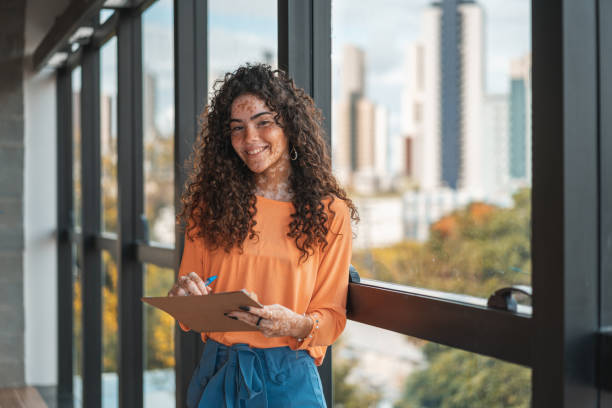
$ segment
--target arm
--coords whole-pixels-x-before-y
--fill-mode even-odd
[[[204,277],[202,265],[202,261],[203,251],[200,245],[195,241],[190,240],[186,234],[185,236],[183,254],[179,271],[177,281],[168,294],[168,296],[206,295],[211,291],[204,284],[203,277]],[[191,330],[179,321],[180,328],[185,331]]]
[[[314,293],[306,313],[313,323],[310,332],[300,340],[298,339],[292,349],[305,349],[309,347],[330,345],[340,336],[346,324],[346,303],[347,297],[349,268],[352,250],[352,239],[351,220],[348,207],[337,198],[331,206],[335,212],[327,237],[328,245],[322,255],[318,270]]]

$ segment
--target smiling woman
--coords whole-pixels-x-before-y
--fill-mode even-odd
[[[235,99],[232,105],[230,124],[232,146],[238,155],[249,169],[255,174],[256,190],[256,195],[264,195],[266,191],[270,192],[270,198],[282,201],[288,201],[291,197],[288,180],[290,170],[288,145],[287,138],[282,128],[276,121],[276,114],[268,110],[264,101],[253,94],[244,94]]]
[[[204,295],[245,289],[256,295],[264,307],[260,309],[242,308],[227,314],[228,318],[242,320],[253,327],[253,332],[226,332],[200,333],[206,346],[199,366],[191,382],[187,396],[188,406],[246,406],[325,407],[320,379],[314,365],[321,364],[328,346],[341,334],[346,322],[346,302],[352,241],[351,220],[357,220],[356,208],[331,173],[331,163],[321,126],[321,115],[311,99],[283,71],[272,71],[268,65],[247,65],[226,76],[219,84],[211,103],[202,116],[202,128],[195,147],[193,172],[184,195],[181,217],[188,226],[179,279],[168,295]],[[218,275],[213,289],[205,286],[203,280]]]

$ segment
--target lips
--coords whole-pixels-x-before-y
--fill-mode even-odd
[[[246,155],[250,157],[253,157],[258,155],[268,149],[269,146],[261,146],[253,148],[246,150],[245,151]]]

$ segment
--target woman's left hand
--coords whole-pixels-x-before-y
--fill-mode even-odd
[[[244,307],[245,312],[239,311],[234,311],[227,314],[228,317],[234,317],[260,330],[264,336],[269,337],[291,336],[297,338],[302,338],[306,337],[313,327],[313,322],[310,317],[298,314],[291,310],[278,304],[267,305],[262,308]]]

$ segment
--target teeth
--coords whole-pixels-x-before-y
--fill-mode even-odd
[[[254,155],[259,153],[265,149],[267,147],[261,147],[256,149],[247,151],[245,152],[249,155]]]

